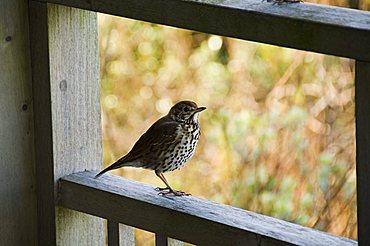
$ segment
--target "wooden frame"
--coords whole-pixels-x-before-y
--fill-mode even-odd
[[[104,240],[104,227],[101,219],[60,208],[54,210],[57,182],[60,177],[86,169],[98,169],[101,163],[99,90],[97,85],[99,78],[97,51],[96,20],[95,14],[84,10],[107,13],[130,18],[194,30],[327,54],[356,59],[356,146],[359,244],[370,245],[370,213],[367,208],[370,203],[370,195],[366,193],[369,182],[367,178],[370,174],[370,157],[367,147],[370,143],[370,121],[368,111],[370,89],[368,84],[370,77],[370,12],[310,4],[276,4],[253,0],[248,1],[236,0],[223,1],[197,0],[29,0],[34,107],[36,179],[38,194],[38,239],[40,245],[67,244],[71,242],[92,245],[101,245]],[[202,238],[201,235],[180,234],[168,228],[164,229],[151,221],[147,227],[144,220],[140,225],[118,211],[105,212],[94,200],[81,200],[75,195],[89,195],[89,199],[99,200],[106,196],[111,203],[106,206],[113,206],[117,203],[124,207],[123,201],[139,203],[153,208],[167,216],[173,213],[180,218],[188,216],[195,222],[194,226],[209,225],[213,228],[225,228],[199,215],[195,216],[187,211],[180,211],[175,207],[181,204],[181,200],[177,199],[171,201],[174,207],[168,208],[166,204],[141,203],[131,195],[114,190],[121,186],[116,182],[128,184],[125,180],[108,176],[98,183],[91,180],[90,173],[80,173],[62,179],[60,185],[60,206],[99,216],[105,216],[110,220],[126,223],[150,230],[155,230],[158,234],[159,244],[166,244],[163,239],[170,236],[199,243],[218,243],[207,237]],[[307,241],[302,241],[298,236],[292,240],[283,233],[286,229],[268,234],[262,231],[253,231],[239,228],[229,224],[224,232],[228,239],[257,244],[262,242],[268,245],[285,245],[294,244],[305,245]],[[321,233],[304,227],[300,232],[306,231],[311,235],[325,235],[322,240],[345,240],[340,242],[351,244],[355,242]],[[110,236],[116,244],[121,240],[121,232],[117,237],[117,222],[110,222],[111,232]],[[81,228],[89,228],[82,238],[79,232]],[[148,192],[148,187],[142,184],[133,188],[143,187],[142,192]],[[291,229],[299,226],[290,227],[284,222],[278,221]],[[234,210],[229,207],[222,212]]]
[[[217,1],[211,0],[93,0],[88,1],[82,0],[40,0],[58,4],[140,20],[214,34],[277,45],[287,47],[356,59],[364,61],[370,61],[370,50],[369,46],[370,38],[369,12],[307,3],[301,4],[277,4],[269,3],[259,0],[250,0],[246,1],[240,0]]]
[[[38,239],[40,245],[103,245],[105,241],[105,229],[104,220],[80,213],[55,206],[57,190],[57,180],[67,174],[86,169],[99,169],[102,162],[101,142],[99,66],[96,13],[63,6],[30,1],[30,29],[34,103],[35,131],[35,150],[38,209]],[[83,233],[84,228],[94,231],[93,233]]]

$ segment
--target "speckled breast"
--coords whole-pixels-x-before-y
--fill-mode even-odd
[[[192,157],[195,152],[196,147],[200,136],[200,129],[198,124],[182,124],[178,129],[178,139],[177,144],[175,144],[171,151],[167,153],[162,164],[158,169],[162,172],[172,171],[180,168],[185,165],[186,162]]]

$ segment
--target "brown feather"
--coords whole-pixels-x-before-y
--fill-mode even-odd
[[[178,135],[176,134],[178,123],[170,118],[168,114],[155,122],[139,139],[135,144],[129,153],[119,159],[96,175],[97,178],[106,172],[112,170],[125,166],[144,167],[146,163],[140,163],[136,161],[143,158],[155,162],[158,157],[153,150],[164,148],[169,144],[171,144],[175,142]]]

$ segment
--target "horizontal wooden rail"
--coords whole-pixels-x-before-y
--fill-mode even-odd
[[[157,194],[153,187],[149,185],[107,174],[98,179],[94,179],[95,171],[86,171],[62,177],[59,182],[59,188],[58,205],[67,208],[105,218],[117,222],[133,226],[162,235],[200,245],[241,245],[357,245],[356,241],[336,236],[298,225],[233,207],[216,203],[191,196],[187,197],[162,196]]]
[[[351,58],[370,62],[370,12],[307,3],[291,4],[276,4],[260,0],[88,0],[33,0],[65,5],[140,20],[215,34],[288,47]]]

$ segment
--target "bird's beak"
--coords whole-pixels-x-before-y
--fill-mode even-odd
[[[199,107],[194,111],[197,113],[202,111],[206,109],[206,107]]]

